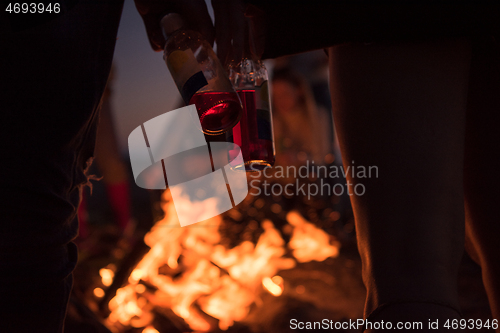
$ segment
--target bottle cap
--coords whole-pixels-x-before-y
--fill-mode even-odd
[[[175,13],[171,13],[166,15],[161,19],[160,24],[161,27],[165,38],[166,39],[172,34],[176,31],[182,29],[184,26],[184,22],[180,14]]]

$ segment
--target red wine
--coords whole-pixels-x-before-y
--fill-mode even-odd
[[[241,110],[241,104],[237,94],[234,92],[200,92],[193,95],[189,104],[195,104],[201,124],[204,133],[211,135],[217,135],[225,132],[239,122],[242,113]]]
[[[228,132],[229,140],[241,147],[244,164],[235,165],[231,164],[235,169],[250,171],[261,170],[274,164],[274,147],[272,137],[272,128],[269,109],[257,108],[256,94],[254,90],[237,90],[243,105],[243,114],[240,121],[232,130]],[[229,151],[230,162],[234,160],[239,152],[236,149]]]

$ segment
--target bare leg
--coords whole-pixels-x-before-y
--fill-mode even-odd
[[[472,246],[469,251],[479,262],[482,267],[484,285],[488,294],[493,317],[500,320],[500,221],[498,211],[500,200],[500,131],[498,122],[500,110],[500,45],[491,38],[486,38],[475,43],[471,68],[468,107],[466,119],[465,170],[464,180],[467,236]]]
[[[457,274],[464,244],[463,169],[464,133],[470,51],[469,43],[463,40],[398,44],[345,44],[330,48],[330,76],[334,118],[345,166],[377,166],[378,177],[372,172],[372,178],[359,178],[349,173],[348,182],[365,185],[365,194],[351,197],[355,215],[359,249],[363,264],[363,279],[368,291],[365,314],[373,320],[422,320],[425,330],[429,319],[458,319]]]

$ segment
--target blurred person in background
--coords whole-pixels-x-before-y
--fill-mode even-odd
[[[322,112],[322,118],[326,117],[329,123],[333,125],[333,119],[331,109],[332,108],[329,89],[329,83],[328,56],[324,50],[314,50],[308,52],[280,57],[272,60],[273,69],[275,70],[287,68],[291,69],[305,79],[309,86],[315,101],[320,112]],[[334,146],[335,136],[333,126],[329,126],[327,141]],[[340,160],[340,152],[337,153],[338,147],[335,147],[335,158]]]
[[[288,67],[274,70],[272,77],[272,96],[273,124],[275,137],[276,157],[276,165],[287,166],[297,166],[308,164],[324,165],[327,161],[331,146],[326,139],[331,131],[332,125],[326,116],[325,111],[320,109],[316,103],[308,83],[303,77]]]

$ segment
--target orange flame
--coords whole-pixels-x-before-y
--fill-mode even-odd
[[[113,327],[120,324],[125,326],[146,327],[141,333],[159,332],[151,325],[153,318],[152,310],[156,307],[168,307],[176,314],[184,319],[191,329],[205,332],[214,330],[213,321],[208,319],[200,310],[212,317],[218,319],[219,328],[224,330],[246,317],[262,290],[266,290],[278,298],[284,291],[284,280],[276,275],[280,270],[293,268],[299,262],[315,260],[322,261],[329,257],[338,255],[338,244],[330,244],[330,236],[307,221],[295,212],[290,212],[286,218],[294,228],[289,246],[296,259],[284,257],[287,251],[285,242],[271,220],[265,220],[261,223],[264,230],[256,244],[246,241],[230,250],[219,244],[221,236],[218,230],[222,221],[220,216],[186,227],[180,227],[174,205],[167,189],[164,193],[165,206],[165,217],[155,225],[145,237],[145,242],[151,249],[142,259],[129,276],[128,285],[118,290],[115,297],[109,302],[110,315],[107,320],[108,326]],[[100,273],[104,285],[110,285],[113,277],[112,270],[101,269]],[[182,273],[173,277],[159,273],[159,268],[165,266],[175,270],[180,268]],[[139,281],[144,281],[158,289],[153,294]],[[182,203],[175,204],[192,205],[190,202]],[[178,261],[182,254],[182,264]]]

